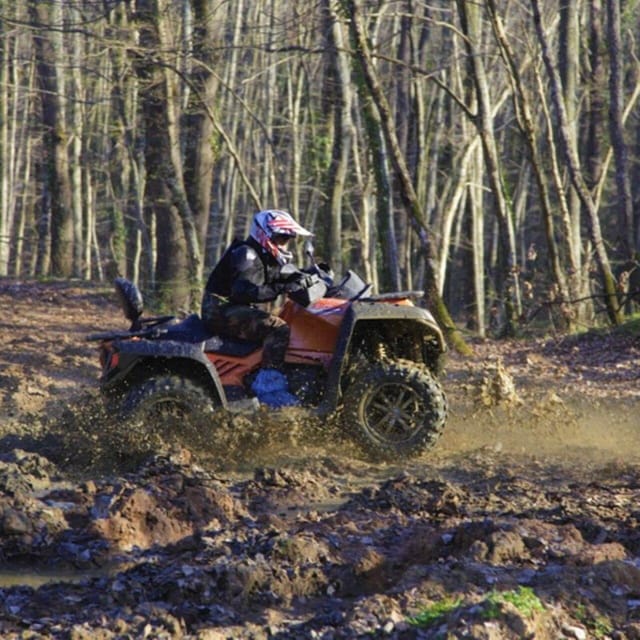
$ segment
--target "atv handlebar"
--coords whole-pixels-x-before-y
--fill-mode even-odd
[[[368,297],[372,289],[371,285],[365,282],[353,271],[348,271],[339,282],[335,282],[333,271],[327,263],[315,263],[303,269],[299,269],[292,265],[286,265],[282,270],[282,275],[286,278],[284,291],[296,302],[305,306],[324,297],[352,301]]]

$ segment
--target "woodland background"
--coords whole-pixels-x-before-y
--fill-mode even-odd
[[[481,334],[505,335],[531,325],[564,330],[606,322],[617,325],[633,310],[633,297],[640,288],[640,121],[639,2],[635,0],[395,0],[29,0],[19,3],[0,0],[0,277],[110,279],[119,274],[137,281],[154,306],[197,310],[204,279],[231,238],[246,235],[252,214],[261,208],[284,207],[315,233],[316,252],[338,272],[355,268],[380,291],[418,288],[449,333],[462,326]]]

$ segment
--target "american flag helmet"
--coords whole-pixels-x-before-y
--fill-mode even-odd
[[[273,241],[274,236],[282,236],[293,238],[300,236],[312,236],[312,233],[297,223],[288,212],[281,210],[264,210],[255,214],[253,220],[250,230],[250,235],[268,252],[282,265],[286,264],[292,260],[293,256],[291,252],[280,246]]]

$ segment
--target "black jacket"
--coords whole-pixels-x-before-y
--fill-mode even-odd
[[[273,300],[287,288],[282,280],[280,263],[257,242],[251,237],[243,241],[235,240],[225,252],[209,276],[205,289],[205,294],[214,294],[234,304],[246,304],[268,302]]]

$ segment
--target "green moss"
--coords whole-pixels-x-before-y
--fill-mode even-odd
[[[521,586],[514,590],[501,592],[492,591],[487,597],[484,604],[484,617],[487,619],[499,618],[501,614],[501,604],[508,603],[515,607],[524,617],[530,618],[536,613],[544,611],[544,606],[531,588]]]
[[[463,598],[446,598],[428,606],[423,609],[416,615],[407,620],[412,625],[423,628],[427,628],[439,622],[445,617],[460,606]]]
[[[576,608],[574,614],[577,620],[590,630],[594,638],[599,639],[604,638],[610,635],[614,629],[612,624],[608,617],[603,615],[598,615],[594,616],[590,615],[585,606],[580,603]]]

